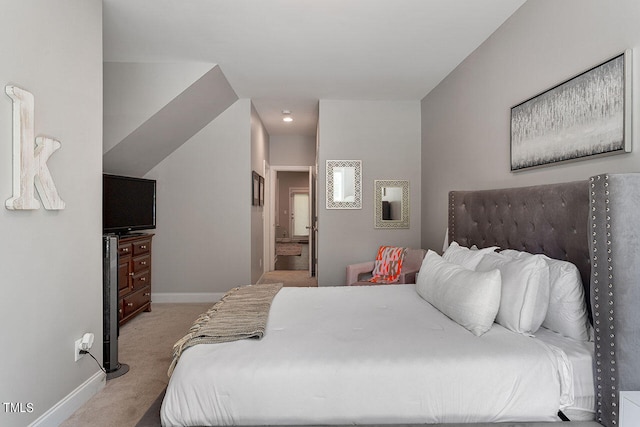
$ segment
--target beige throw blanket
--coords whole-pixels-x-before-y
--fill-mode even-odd
[[[282,283],[252,285],[234,288],[229,291],[210,309],[196,319],[188,334],[176,342],[173,348],[173,359],[168,371],[168,377],[171,375],[183,351],[192,346],[205,343],[209,344],[226,342],[249,338],[262,338],[265,330],[270,307],[274,297],[282,287]]]

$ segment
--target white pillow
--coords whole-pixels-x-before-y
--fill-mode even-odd
[[[514,258],[498,253],[489,253],[484,256],[477,267],[476,271],[487,271],[498,268],[502,276],[502,288],[500,308],[496,317],[496,322],[513,331],[527,335],[531,335],[537,331],[542,324],[546,316],[549,303],[549,269],[545,261],[539,256],[535,256],[519,258]]]
[[[569,262],[554,259],[541,255],[549,267],[550,291],[549,307],[542,326],[559,333],[564,336],[581,341],[588,341],[590,337],[590,326],[582,281],[579,271],[575,265]],[[500,253],[513,257],[522,257],[533,256],[529,253],[513,250],[505,250]]]
[[[442,250],[444,253],[449,246],[449,229],[447,226],[445,233],[443,244]]]
[[[447,316],[479,337],[491,328],[499,308],[501,288],[500,272],[496,269],[486,272],[476,272],[446,261],[433,251],[429,250],[423,261],[417,281],[416,288],[419,295]]]
[[[442,256],[446,261],[463,266],[464,267],[474,271],[478,264],[485,254],[493,252],[499,247],[495,246],[481,249],[471,249],[461,246],[456,242],[452,242],[445,251]]]

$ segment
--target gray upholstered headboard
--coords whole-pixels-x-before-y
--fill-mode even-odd
[[[585,295],[589,296],[590,260],[588,230],[589,189],[587,180],[567,183],[495,190],[467,191],[453,191],[449,193],[449,241],[455,241],[463,246],[470,247],[474,245],[479,247],[498,246],[503,249],[514,249],[537,254],[541,253],[553,258],[571,262],[577,266],[580,272],[585,290]]]
[[[595,336],[595,358],[594,370],[596,389],[596,418],[602,424],[608,427],[618,426],[619,410],[619,391],[640,391],[640,180],[640,174],[604,174],[590,178],[590,244],[592,261],[591,288]]]
[[[465,191],[452,191],[449,196],[449,240],[468,247],[475,244],[479,247],[495,246],[538,253],[574,263],[580,270],[595,331],[594,377],[596,390],[596,420],[608,427],[617,427],[619,414],[619,391],[640,390],[640,297],[640,174],[610,174],[596,176],[586,181],[497,190]]]

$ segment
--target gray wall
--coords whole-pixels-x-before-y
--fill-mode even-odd
[[[251,197],[251,131],[250,126],[251,102],[243,98],[235,103],[148,173],[145,177],[157,179],[157,226],[153,249],[153,293],[176,294],[192,294],[191,299],[198,298],[198,294],[220,294],[236,286],[249,283],[251,279],[251,234],[252,212],[249,208]]]
[[[58,403],[58,417],[79,401],[74,398],[60,402],[89,379],[103,384],[103,375],[93,359],[86,357],[75,363],[73,358],[74,342],[86,332],[94,332],[97,341],[91,352],[102,360],[102,256],[101,183],[102,161],[102,7],[100,0],[30,0],[3,2],[0,18],[0,81],[2,85],[13,84],[32,92],[35,98],[35,134],[54,137],[61,142],[61,148],[52,155],[47,163],[61,198],[67,203],[62,211],[11,211],[0,207],[0,271],[2,295],[0,299],[0,341],[4,349],[0,353],[0,394],[2,402],[33,403],[33,412],[12,414],[0,409],[0,426],[26,426]],[[4,93],[0,103],[0,188],[2,204],[12,195],[12,102]],[[57,422],[53,414],[49,422]]]
[[[416,101],[349,101],[321,100],[319,108],[319,158],[318,169],[319,263],[318,278],[320,286],[344,284],[346,265],[374,259],[378,247],[384,244],[411,247],[420,247],[420,197],[421,191],[420,168],[420,103]],[[362,181],[363,203],[362,210],[342,210],[326,209],[326,160],[362,160]],[[374,183],[375,179],[400,179],[409,181],[410,191],[410,228],[403,230],[374,229]]]
[[[316,136],[292,135],[275,135],[270,137],[270,161],[272,166],[311,166],[315,165],[316,155]]]
[[[178,95],[215,66],[215,64],[199,63],[158,63],[104,62],[104,131],[103,152],[104,154],[132,133],[136,129],[170,102]]]
[[[263,272],[264,224],[264,206],[252,206],[250,197],[244,200],[247,207],[251,206],[251,235],[250,239],[251,251],[251,257],[250,261],[251,269],[251,283],[256,283],[260,278]],[[251,104],[251,167],[265,179],[265,188],[268,184],[267,177],[264,168],[265,159],[269,163],[269,136],[253,104]],[[250,186],[251,180],[251,174],[247,173],[245,178],[239,182]]]
[[[636,48],[640,42],[640,2],[633,0],[606,2],[595,0],[538,0],[527,2],[437,87],[422,100],[422,247],[441,249],[446,227],[447,192],[456,189],[482,189],[532,185],[585,179],[594,174],[605,172],[640,172],[640,150],[638,144],[638,111],[634,111],[634,151],[629,154],[579,161],[515,173],[510,172],[509,130],[510,108],[529,98],[630,48]],[[634,53],[634,81],[638,82],[640,51]],[[640,85],[636,84],[634,90],[634,107],[638,105]]]

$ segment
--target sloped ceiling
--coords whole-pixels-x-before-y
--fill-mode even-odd
[[[315,135],[318,111],[317,107],[319,99],[372,100],[421,100],[523,4],[523,0],[190,0],[103,0],[104,42],[104,60],[119,62],[201,62],[218,64],[239,97],[252,100],[270,135],[294,134]],[[283,109],[291,110],[295,122],[285,126],[281,119]]]
[[[112,147],[103,154],[103,171],[107,173],[141,177],[183,144],[237,100],[237,95],[218,66],[215,66],[201,77],[152,115],[138,127],[120,141],[110,141]]]

